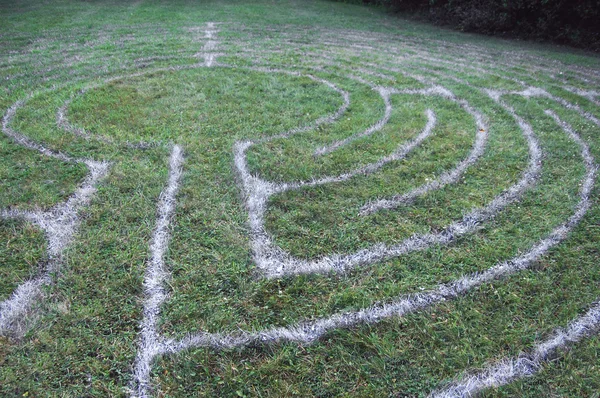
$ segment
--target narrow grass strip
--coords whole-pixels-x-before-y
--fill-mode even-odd
[[[327,146],[319,148],[314,152],[314,156],[320,156],[328,154],[352,142],[361,138],[367,137],[380,130],[387,124],[391,116],[392,110],[392,106],[390,100],[390,90],[384,87],[372,87],[373,90],[377,91],[382,98],[385,104],[385,109],[383,118],[363,132],[351,136],[345,139],[337,141]]]
[[[440,189],[447,185],[456,183],[471,165],[475,164],[484,152],[488,136],[488,127],[485,121],[485,117],[478,111],[470,106],[467,101],[458,99],[453,95],[444,97],[457,103],[468,113],[474,118],[477,128],[476,138],[473,146],[468,156],[464,159],[454,168],[443,173],[437,178],[430,182],[422,185],[404,194],[395,195],[390,198],[376,200],[368,203],[361,207],[359,215],[364,216],[369,215],[381,210],[390,210],[410,203],[418,197],[422,196],[429,192]],[[403,93],[406,91],[397,91]],[[421,91],[426,92],[426,90]]]
[[[590,113],[582,109],[579,105],[571,103],[568,101],[560,97],[558,97],[549,93],[545,90],[535,87],[529,87],[522,91],[505,91],[501,94],[509,94],[518,95],[522,96],[526,98],[536,97],[541,98],[546,98],[557,102],[566,108],[572,110],[576,111],[579,115],[587,119],[595,124],[600,128],[600,121],[597,117]]]

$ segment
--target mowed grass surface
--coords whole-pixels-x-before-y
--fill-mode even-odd
[[[27,97],[11,127],[53,149],[76,156],[110,161],[114,164],[91,204],[81,215],[82,223],[54,285],[48,287],[35,327],[21,340],[0,339],[0,396],[125,396],[130,383],[143,302],[142,284],[159,195],[166,182],[171,143],[184,146],[184,172],[167,260],[172,276],[168,281],[170,296],[161,311],[161,334],[178,338],[197,331],[228,332],[282,326],[388,301],[402,294],[417,292],[490,267],[524,252],[572,214],[585,170],[579,148],[543,111],[551,108],[579,132],[600,160],[599,126],[550,100],[509,95],[502,98],[531,124],[544,152],[541,179],[523,197],[474,233],[452,243],[357,269],[345,275],[311,275],[269,280],[260,278],[252,262],[246,214],[233,167],[233,144],[240,139],[264,137],[306,125],[334,112],[343,103],[340,94],[305,75],[327,80],[350,93],[351,107],[335,123],[251,148],[248,157],[251,170],[272,181],[295,181],[335,175],[378,160],[418,134],[426,123],[425,110],[432,109],[439,120],[432,136],[402,161],[390,163],[373,175],[356,177],[345,182],[276,195],[268,206],[266,225],[278,245],[297,257],[313,258],[332,253],[349,253],[378,243],[395,244],[415,233],[436,232],[474,208],[483,206],[518,180],[529,162],[526,142],[515,119],[480,89],[521,90],[518,80],[543,88],[600,118],[597,103],[564,88],[600,90],[597,57],[547,47],[505,42],[444,31],[386,15],[381,10],[322,1],[294,2],[60,2],[2,2],[0,17],[0,105],[5,109]],[[309,346],[289,343],[223,351],[196,349],[158,359],[152,375],[158,397],[423,396],[461,372],[525,350],[583,312],[600,296],[600,209],[596,187],[591,210],[566,241],[543,257],[534,267],[417,314],[332,333]],[[469,155],[477,129],[472,116],[454,102],[435,96],[393,94],[391,120],[381,131],[319,158],[313,155],[314,149],[365,130],[383,117],[385,103],[367,82],[401,89],[426,87],[414,75],[435,80],[486,116],[490,135],[485,153],[458,183],[430,193],[406,206],[368,216],[357,215],[366,202],[404,192],[436,178]],[[51,160],[0,136],[0,208],[47,209],[65,200],[86,175],[85,167]],[[596,396],[600,386],[600,338],[592,337],[549,364],[537,376],[488,392],[486,396]],[[5,299],[17,285],[36,273],[46,259],[44,235],[26,222],[0,220],[0,298]],[[206,22],[216,22],[218,61],[228,66],[200,67]],[[68,118],[95,138],[87,140],[58,128],[55,112],[70,99]],[[273,72],[259,71],[249,66],[271,68]],[[300,72],[296,77],[278,70]],[[147,143],[143,150],[130,144]]]

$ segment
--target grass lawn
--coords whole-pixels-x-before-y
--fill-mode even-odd
[[[467,396],[460,383],[511,359],[525,358],[534,365],[494,384],[472,389],[486,397],[600,397],[600,314],[582,318],[600,300],[600,191],[594,184],[600,155],[600,57],[555,46],[500,40],[445,30],[387,14],[383,9],[326,1],[14,1],[0,0],[0,106],[3,115],[0,139],[0,397],[86,397],[129,396],[180,397],[423,397],[455,387],[456,396]],[[538,358],[539,347],[565,328],[566,339]],[[576,336],[569,332],[586,319],[590,321]]]

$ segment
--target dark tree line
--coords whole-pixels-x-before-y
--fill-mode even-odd
[[[534,39],[550,40],[554,42],[582,47],[600,52],[600,0],[361,0],[366,3],[372,3],[389,6],[392,10],[417,12],[435,23],[452,26],[464,31]]]

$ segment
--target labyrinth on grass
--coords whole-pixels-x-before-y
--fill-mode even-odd
[[[468,396],[494,388],[489,394],[533,396],[548,392],[591,396],[600,381],[597,334],[600,322],[598,253],[599,215],[596,184],[600,126],[600,69],[563,62],[539,55],[463,42],[422,39],[418,36],[312,26],[242,24],[216,20],[198,24],[105,26],[101,31],[51,30],[25,47],[5,36],[1,70],[3,85],[2,154],[0,319],[2,394],[173,396]]]

